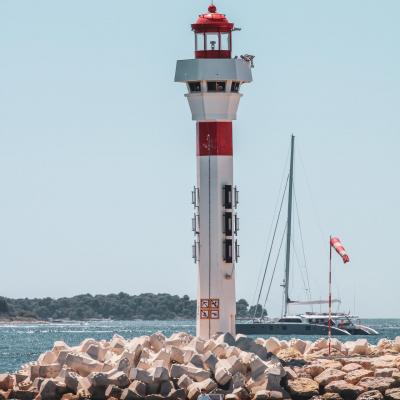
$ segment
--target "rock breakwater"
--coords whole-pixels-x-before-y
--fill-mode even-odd
[[[400,400],[400,336],[392,341],[383,338],[375,347],[363,339],[344,343],[332,338],[332,355],[328,356],[328,340],[322,339],[312,342],[296,339],[281,341],[275,338],[254,339],[241,335],[224,334],[209,340],[203,340],[182,332],[166,338],[161,332],[128,340],[115,334],[111,341],[86,339],[80,345],[71,347],[63,342],[55,342],[53,348],[40,356],[37,361],[23,365],[19,371],[13,374],[0,374],[0,399],[36,400],[115,399],[122,400],[145,399],[183,399],[196,400],[202,390],[214,394],[220,394],[227,400],[274,399],[314,399],[358,400],[379,399]]]

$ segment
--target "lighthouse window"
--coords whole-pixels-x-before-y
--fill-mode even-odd
[[[230,37],[229,39],[230,34],[228,33],[221,33],[221,50],[230,50]]]
[[[232,263],[232,239],[226,239],[224,242],[224,261],[228,263]]]
[[[204,51],[204,33],[197,33],[195,37],[196,39],[196,50],[199,51]]]
[[[217,82],[207,82],[207,90],[210,92],[216,92],[217,90]]]
[[[223,194],[223,204],[226,209],[231,209],[232,207],[232,185],[224,185]]]
[[[235,93],[239,92],[240,86],[240,82],[232,82],[231,88],[231,92],[235,92]]]
[[[224,231],[225,235],[230,236],[232,236],[232,212],[225,212],[224,215]]]
[[[219,50],[219,37],[218,33],[207,33],[206,36],[206,50]]]
[[[224,81],[218,81],[216,82],[212,81],[208,81],[207,84],[207,90],[210,92],[225,92],[226,86],[226,82]]]
[[[190,91],[191,92],[200,92],[201,90],[201,82],[199,81],[193,81],[195,82],[190,82],[188,83]]]

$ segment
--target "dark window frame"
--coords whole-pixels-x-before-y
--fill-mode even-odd
[[[242,84],[238,81],[232,81],[231,88],[231,92],[234,93],[238,93],[240,90],[240,84]]]
[[[197,93],[201,92],[201,81],[191,81],[189,82],[188,83],[189,89],[191,93]]]

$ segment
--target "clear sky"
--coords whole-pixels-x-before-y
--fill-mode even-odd
[[[173,82],[176,59],[192,58],[193,38],[189,24],[209,6],[206,0],[133,1],[77,0],[0,0],[0,295],[15,297],[69,296],[82,293],[141,292],[165,292],[195,296],[196,270],[191,258],[191,189],[195,181],[195,126],[184,97],[185,87]],[[399,259],[400,193],[400,50],[399,0],[311,1],[219,0],[215,5],[243,30],[234,35],[234,54],[255,54],[254,83],[243,88],[244,95],[234,127],[235,177],[240,190],[241,258],[237,268],[237,295],[252,301],[287,156],[291,132],[297,136],[296,188],[313,296],[318,299],[327,296],[328,234],[340,235],[353,261],[345,267],[335,257],[334,272],[335,297],[342,297],[344,311],[350,309],[364,317],[400,317],[400,263]],[[283,265],[280,261],[269,309],[272,315],[280,312]],[[301,297],[302,282],[293,263],[292,297]]]

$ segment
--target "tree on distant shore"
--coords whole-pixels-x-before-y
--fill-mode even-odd
[[[7,301],[4,297],[0,297],[0,315],[7,315],[9,314],[9,310]]]
[[[27,317],[45,320],[82,320],[97,319],[130,320],[140,319],[145,320],[163,320],[186,319],[191,320],[196,318],[196,300],[191,300],[188,295],[180,296],[162,293],[158,294],[146,293],[138,295],[130,295],[122,292],[117,294],[99,295],[84,294],[68,298],[53,299],[48,297],[40,299],[10,299],[0,298],[0,313],[6,313],[15,317]],[[237,318],[247,318],[251,316],[248,302],[241,298],[237,303]]]

